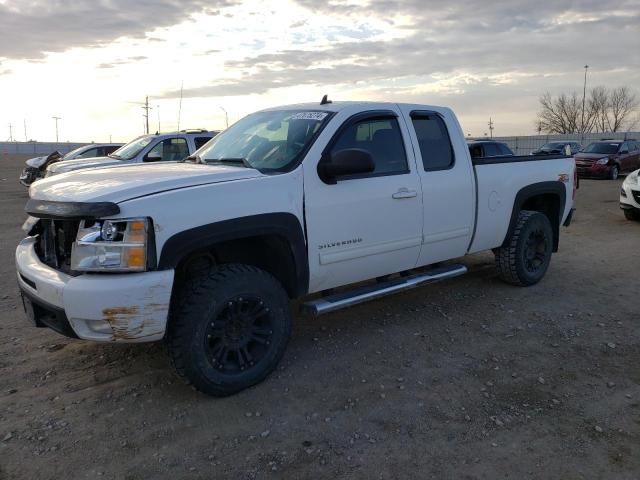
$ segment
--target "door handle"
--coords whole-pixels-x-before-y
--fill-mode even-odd
[[[408,189],[403,187],[399,189],[396,193],[392,194],[392,198],[395,199],[404,199],[417,197],[417,191]]]

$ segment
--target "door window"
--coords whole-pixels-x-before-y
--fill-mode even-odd
[[[96,157],[98,156],[97,152],[97,148],[91,148],[79,155],[78,156],[77,158],[91,158]]]
[[[371,173],[356,177],[402,174],[409,172],[408,165],[401,132],[396,118],[377,118],[359,121],[348,126],[340,135],[331,149],[331,154],[346,149],[360,149],[368,151],[374,160],[375,170]]]
[[[412,116],[412,122],[418,142],[419,149],[421,154],[423,165],[425,171],[442,170],[447,169],[452,167],[454,163],[454,155],[449,135],[446,127],[442,119],[437,115],[428,115]]]
[[[182,138],[170,138],[162,141],[152,148],[146,156],[149,157],[159,157],[163,161],[176,161],[181,160],[189,156],[189,150],[187,144],[186,139]]]

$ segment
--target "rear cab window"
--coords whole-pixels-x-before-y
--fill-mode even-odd
[[[499,156],[502,154],[501,153],[496,143],[485,143],[484,146],[484,156],[487,157],[492,157]]]
[[[194,140],[195,147],[196,149],[200,149],[203,146],[214,137],[195,137]]]
[[[450,138],[445,124],[441,117],[435,113],[421,112],[412,112],[411,117],[413,126],[416,136],[424,170],[429,171],[442,170],[451,168],[454,163],[454,154]]]
[[[513,152],[511,150],[506,144],[502,143],[499,143],[497,144],[500,151],[500,154],[504,156],[513,156]]]

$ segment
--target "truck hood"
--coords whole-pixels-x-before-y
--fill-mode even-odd
[[[122,165],[126,163],[124,161],[115,159],[110,157],[95,157],[93,158],[85,158],[73,160],[66,160],[54,163],[47,168],[47,171],[52,175],[69,172],[82,169],[104,167],[114,165]]]
[[[264,176],[258,170],[233,166],[167,162],[165,163],[128,165],[103,169],[97,168],[73,172],[46,178],[32,184],[29,192],[31,199],[70,202],[110,202],[119,203],[130,199],[164,191],[215,183],[259,177]]]

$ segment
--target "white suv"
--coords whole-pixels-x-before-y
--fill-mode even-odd
[[[179,161],[189,156],[217,135],[219,131],[199,130],[183,130],[171,133],[144,135],[137,138],[105,157],[88,158],[58,162],[50,165],[47,169],[46,177],[58,174],[83,169],[148,162],[171,161]]]
[[[636,170],[628,175],[624,181],[622,187],[620,194],[620,207],[623,211],[626,218],[630,220],[640,220],[640,170]]]

